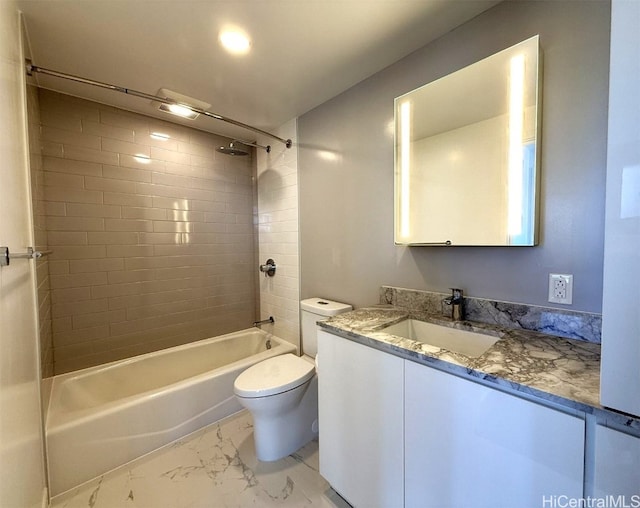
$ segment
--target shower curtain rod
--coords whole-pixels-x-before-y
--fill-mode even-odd
[[[64,73],[57,71],[36,66],[28,59],[26,61],[26,73],[31,76],[35,73],[39,73],[73,81],[114,91],[157,102],[168,105],[179,105],[185,107],[193,112],[218,120],[261,134],[268,136],[285,144],[286,148],[291,148],[292,144],[292,140],[279,137],[269,132],[221,115],[210,112],[196,107],[181,103],[166,97],[162,97],[119,86]],[[271,148],[256,144],[254,144],[268,151]]]

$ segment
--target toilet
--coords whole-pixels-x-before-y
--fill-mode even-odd
[[[251,412],[254,420],[254,441],[258,460],[268,462],[278,460],[296,451],[318,435],[318,384],[315,366],[317,347],[317,335],[316,322],[353,309],[350,305],[319,298],[311,298],[300,301],[302,322],[302,357],[292,354],[281,355],[263,361],[247,369],[238,376],[234,383],[234,392],[241,405]]]

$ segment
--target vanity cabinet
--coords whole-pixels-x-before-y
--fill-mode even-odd
[[[320,472],[333,488],[355,507],[375,507],[394,508],[404,506],[403,427],[403,408],[404,360],[377,350],[333,335],[318,329],[318,351]]]
[[[460,377],[408,361],[405,367],[405,507],[539,507],[552,496],[582,497],[585,423],[583,419],[523,399]]]
[[[404,506],[424,508],[463,507],[534,507],[549,506],[558,499],[579,499],[583,497],[585,444],[585,418],[494,389],[486,385],[407,360],[334,335],[318,329],[319,416],[320,428],[320,472],[336,491],[355,507],[399,508]],[[636,444],[636,460],[631,473],[637,476],[640,445]],[[608,460],[603,447],[601,451],[603,469]],[[609,482],[602,474],[599,486]],[[608,474],[614,481],[617,473]],[[620,463],[622,469],[630,466]]]
[[[599,498],[624,496],[626,503],[618,506],[640,506],[640,437],[631,435],[600,425],[596,425],[595,436],[594,479],[594,496]]]

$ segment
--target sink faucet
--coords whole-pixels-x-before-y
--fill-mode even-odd
[[[443,299],[443,314],[445,313],[444,311],[445,306],[451,307],[451,316],[454,321],[460,321],[464,320],[464,307],[463,290],[455,288],[450,288],[452,292],[452,296]],[[446,312],[447,316],[450,313]]]

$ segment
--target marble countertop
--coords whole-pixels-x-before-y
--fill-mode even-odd
[[[455,374],[488,382],[509,390],[597,416],[599,423],[613,422],[640,431],[640,418],[636,418],[603,408],[599,402],[600,366],[600,344],[577,340],[567,339],[532,331],[506,328],[468,321],[456,322],[438,315],[410,312],[404,309],[387,305],[375,305],[335,316],[326,321],[318,322],[319,326],[337,335],[413,361],[438,368]],[[474,358],[408,339],[386,333],[380,329],[407,318],[412,318],[433,323],[500,337],[498,341],[481,356]]]

